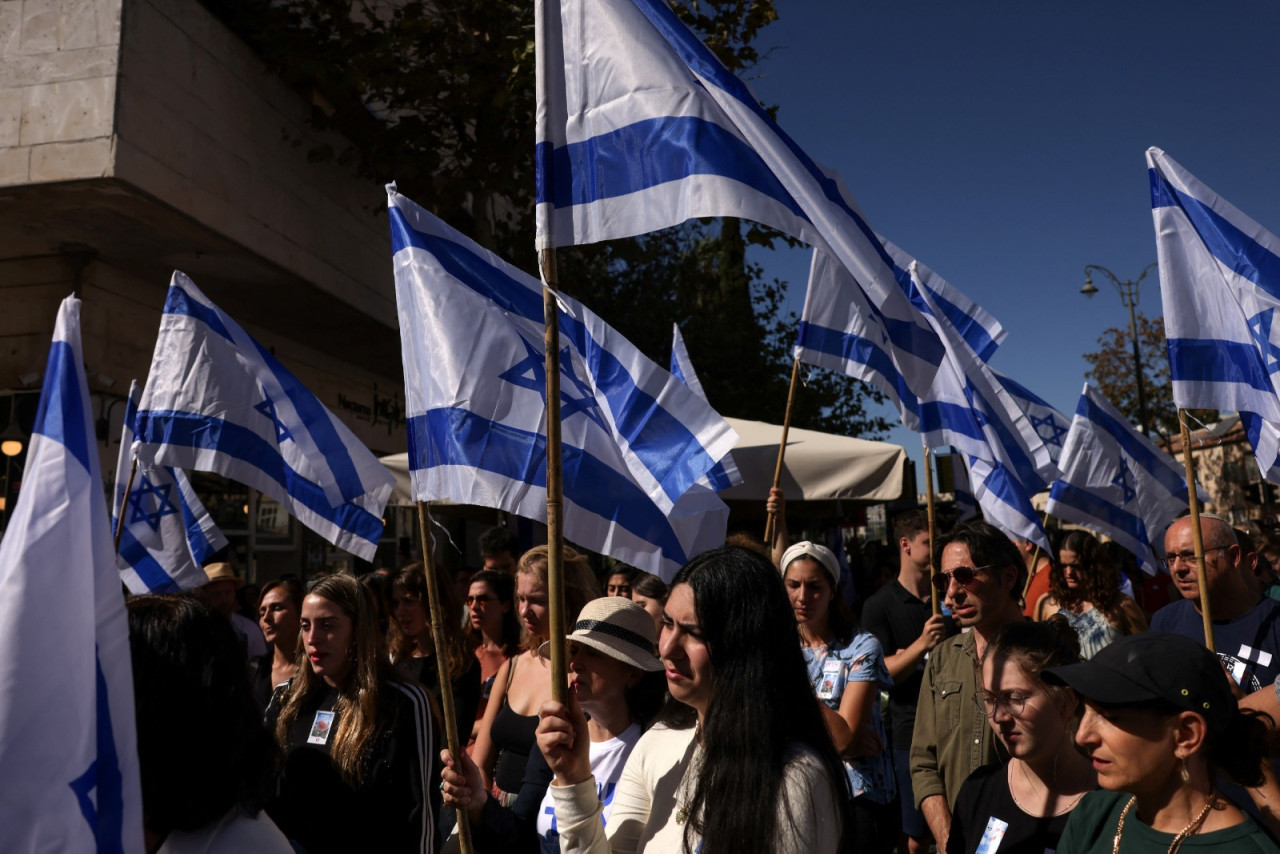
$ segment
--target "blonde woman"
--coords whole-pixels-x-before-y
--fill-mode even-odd
[[[549,662],[538,654],[538,649],[550,634],[547,583],[547,546],[538,546],[525,553],[518,561],[516,577],[516,605],[524,634],[523,651],[503,664],[498,670],[483,720],[478,731],[472,757],[501,806],[510,807],[521,789],[528,757],[535,746],[538,712],[543,703],[551,699],[551,675]],[[566,613],[576,614],[597,595],[598,586],[585,556],[566,546],[562,556],[565,585]]]
[[[275,690],[266,718],[285,757],[268,813],[283,832],[313,854],[376,850],[380,852],[428,852],[435,849],[435,817],[439,804],[436,723],[429,699],[421,686],[399,681],[380,652],[381,640],[374,605],[368,592],[350,576],[334,575],[319,580],[303,600],[301,615],[301,657],[297,676]]]

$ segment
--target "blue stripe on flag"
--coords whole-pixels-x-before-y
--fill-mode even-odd
[[[121,535],[118,556],[131,566],[151,593],[177,593],[182,591],[177,583],[150,553],[146,546],[139,542],[129,530],[128,525],[121,528]]]
[[[1252,282],[1274,298],[1280,299],[1280,257],[1260,244],[1202,201],[1181,192],[1170,184],[1158,170],[1151,168],[1149,172],[1151,184],[1153,209],[1164,207],[1178,207],[1183,211],[1210,253],[1235,274]]]
[[[67,341],[56,340],[52,342],[37,413],[32,432],[60,442],[87,471],[91,471],[88,441],[84,426],[86,414],[79,390],[80,384],[76,376],[77,360],[74,350]]]
[[[348,501],[365,493],[365,488],[346,447],[341,440],[330,419],[327,411],[317,398],[298,381],[273,355],[254,340],[258,355],[278,382],[293,406],[342,491],[343,498]],[[216,310],[195,300],[180,287],[171,287],[165,306],[165,314],[191,317],[238,347]]]
[[[178,488],[180,506],[184,523],[184,532],[189,549],[197,564],[202,565],[212,557],[217,550],[210,541],[192,509]]]
[[[838,358],[843,361],[866,366],[880,375],[891,385],[903,409],[918,417],[920,406],[918,399],[887,353],[876,343],[866,338],[848,332],[801,321],[797,332],[797,346]]]
[[[998,498],[1000,502],[1010,508],[1022,518],[1034,523],[1042,533],[1043,527],[1039,520],[1038,514],[1031,503],[1028,492],[1015,476],[1002,464],[996,461],[985,461],[991,468],[991,473],[982,481],[986,492]]]
[[[1055,502],[1067,505],[1099,520],[1113,531],[1126,533],[1140,543],[1150,546],[1150,542],[1145,524],[1141,518],[1086,490],[1059,479],[1051,486],[1050,499]]]
[[[565,208],[629,194],[695,175],[717,175],[751,186],[786,206],[794,215],[807,221],[807,217],[753,147],[715,123],[698,117],[663,116],[639,121],[607,133],[554,149],[550,142],[538,143],[536,155],[540,162],[549,163],[554,180],[550,187],[539,182],[537,204],[552,203],[555,208]]]
[[[98,747],[98,755],[84,774],[69,783],[85,820],[93,828],[98,854],[124,854],[124,786],[111,718],[108,688],[101,664],[100,651],[95,644],[96,739]]]
[[[546,489],[546,436],[514,428],[458,408],[441,408],[407,419],[408,447],[411,470],[420,470],[441,466],[463,466],[493,473],[511,480]],[[561,454],[565,497],[581,507],[597,513],[660,549],[666,558],[682,564],[687,560],[668,519],[638,485],[603,462],[579,448],[565,444]],[[600,511],[613,508],[611,517]]]
[[[1088,395],[1081,395],[1075,414],[1092,422],[1114,439],[1122,452],[1140,466],[1144,472],[1171,494],[1184,500],[1189,500],[1185,479],[1177,470],[1171,467],[1169,457],[1133,440],[1133,428],[1120,422],[1095,404]]]
[[[559,330],[591,367],[596,391],[604,396],[614,417],[617,431],[627,441],[629,450],[655,475],[667,471],[671,460],[677,455],[686,457],[690,462],[685,468],[699,467],[705,472],[713,463],[693,433],[646,392],[638,387],[622,363],[608,350],[593,339],[583,323],[561,311],[559,315]],[[392,207],[390,213],[393,254],[409,245],[432,254],[450,276],[482,297],[517,315],[540,325],[544,322],[543,301],[538,293],[463,246],[440,236],[421,232],[413,228],[398,208]],[[663,479],[661,486],[674,503],[694,482],[669,482]],[[700,456],[706,460],[705,466],[694,462]],[[686,453],[688,447],[698,447],[698,452]]]
[[[137,438],[143,442],[217,451],[257,469],[280,485],[289,496],[321,517],[355,536],[376,544],[380,541],[383,525],[381,518],[352,503],[332,506],[319,486],[296,472],[286,464],[276,449],[251,430],[230,421],[186,412],[140,411],[138,421]]]
[[[1260,352],[1255,344],[1218,339],[1171,338],[1166,342],[1172,377],[1178,382],[1239,383],[1273,395],[1274,390]]]

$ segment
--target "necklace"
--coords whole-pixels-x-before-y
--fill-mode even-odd
[[[1081,799],[1086,792],[1082,791],[1063,807],[1052,813],[1049,817],[1058,817],[1071,811]],[[1009,785],[1010,797],[1014,800],[1015,804],[1024,814],[1039,818],[1046,817],[1030,811],[1024,807],[1014,792],[1013,786]],[[1023,778],[1033,793],[1035,788],[1025,763],[1019,763],[1022,769]],[[1054,778],[1056,784],[1056,759],[1055,757]],[[1049,793],[1048,786],[1045,794]]]
[[[1185,839],[1196,831],[1205,820],[1216,799],[1215,794],[1211,791],[1205,805],[1200,811],[1174,838],[1165,854],[1176,854],[1180,849]],[[1127,816],[1136,802],[1136,795],[1127,802],[1121,813],[1113,843],[1112,854],[1118,854],[1122,834]]]

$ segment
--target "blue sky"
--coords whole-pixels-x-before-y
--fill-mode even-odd
[[[1100,264],[1129,279],[1156,259],[1144,151],[1155,145],[1272,232],[1280,232],[1280,4],[1255,0],[1220,2],[1124,0],[963,2],[778,0],[780,19],[762,33],[763,62],[746,77],[760,100],[779,107],[779,123],[813,158],[841,172],[873,227],[943,276],[1000,319],[1009,335],[991,363],[1071,415],[1088,367],[1083,358],[1107,327],[1127,325],[1127,313],[1111,284],[1097,278],[1101,292],[1089,300],[1080,294],[1084,264]],[[758,254],[768,275],[790,282],[789,300],[798,313],[808,275],[807,249]],[[1143,284],[1139,309],[1148,314],[1162,313],[1155,272]],[[888,438],[921,460],[919,435],[897,425]]]

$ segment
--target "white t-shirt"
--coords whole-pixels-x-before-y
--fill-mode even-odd
[[[602,825],[607,825],[614,792],[627,759],[642,733],[639,723],[633,723],[617,737],[603,742],[591,742],[589,750],[590,764],[593,776],[597,783],[597,795],[604,809],[601,815]],[[556,827],[554,801],[549,787],[539,808],[537,827],[540,850],[545,854],[559,854],[561,848]]]
[[[193,832],[173,831],[158,850],[158,854],[243,854],[248,851],[257,854],[294,854],[294,849],[271,819],[263,812],[252,818],[234,807],[219,820]]]

